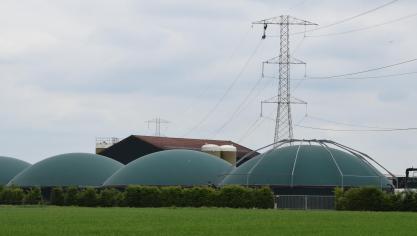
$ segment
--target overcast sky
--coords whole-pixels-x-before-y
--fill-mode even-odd
[[[0,0],[0,155],[19,158],[32,163],[53,155],[70,152],[94,152],[95,137],[123,137],[133,134],[152,135],[155,130],[144,121],[157,117],[169,120],[170,124],[161,126],[165,136],[228,139],[253,148],[258,148],[273,142],[274,122],[267,118],[260,119],[253,132],[245,133],[260,115],[260,101],[275,96],[277,80],[263,77],[242,109],[232,117],[236,109],[248,95],[261,76],[261,62],[278,55],[279,48],[278,27],[268,27],[269,37],[261,42],[262,26],[251,27],[251,22],[269,17],[287,14],[325,26],[384,4],[389,0],[367,1],[314,1],[310,0],[256,1],[198,1],[184,0],[168,1],[110,0],[46,0],[30,1]],[[381,9],[349,21],[319,30],[291,36],[291,46],[294,57],[307,62],[307,77],[328,76],[359,71],[417,58],[417,16],[365,30],[345,34],[321,36],[369,27],[417,13],[417,1],[400,0]],[[417,127],[417,74],[385,78],[361,80],[298,80],[304,78],[304,66],[292,66],[293,96],[308,102],[308,106],[293,105],[293,121],[301,125],[337,129],[362,129],[316,119],[325,119],[342,123],[389,128]],[[331,139],[369,154],[394,173],[403,174],[405,168],[417,165],[417,131],[387,132],[343,132],[312,130],[294,126],[295,138],[318,138]],[[417,72],[417,61],[383,70],[357,75],[361,77],[413,72]],[[233,87],[215,111],[203,123],[199,123],[216,104],[240,73]],[[264,114],[273,118],[274,105],[265,105]],[[269,75],[276,75],[277,68],[269,65],[264,71]],[[293,26],[291,32],[305,31],[303,26]]]

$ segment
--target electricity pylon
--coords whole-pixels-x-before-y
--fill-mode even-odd
[[[148,124],[148,129],[151,123],[153,123],[155,124],[155,131],[154,135],[157,136],[161,136],[161,124],[166,124],[170,123],[169,121],[162,119],[158,117],[147,121],[146,121]]]
[[[279,16],[254,22],[252,24],[261,24],[264,28],[264,32],[262,38],[263,39],[267,38],[266,30],[269,25],[280,25],[280,53],[278,57],[275,57],[263,63],[272,64],[279,64],[279,75],[278,92],[277,96],[264,102],[265,103],[277,103],[276,121],[274,136],[274,143],[276,143],[282,139],[293,139],[293,132],[291,112],[291,99],[290,76],[290,65],[293,64],[306,64],[305,63],[290,56],[290,32],[289,34],[290,25],[301,25],[305,26],[310,25],[318,25],[308,21],[302,20],[286,15]]]

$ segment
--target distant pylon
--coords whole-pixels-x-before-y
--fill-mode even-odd
[[[263,39],[267,38],[266,31],[268,25],[280,25],[280,51],[279,58],[275,57],[265,62],[268,64],[279,64],[279,73],[278,94],[274,100],[266,103],[277,103],[276,121],[274,136],[274,143],[276,143],[282,139],[293,139],[293,132],[291,112],[291,98],[290,75],[290,65],[293,64],[306,64],[305,63],[290,56],[290,48],[289,31],[290,25],[318,25],[308,21],[302,20],[286,15],[279,16],[254,22],[252,24],[261,24],[264,28],[264,32],[262,38]]]
[[[151,123],[153,123],[155,124],[155,131],[154,135],[157,136],[161,136],[161,124],[165,124],[170,123],[169,121],[162,119],[158,117],[147,121],[146,121],[148,124],[148,129]]]

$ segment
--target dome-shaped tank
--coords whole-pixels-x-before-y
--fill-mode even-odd
[[[201,147],[201,151],[212,155],[220,158],[221,156],[221,150],[220,146],[219,146],[215,144],[206,144]]]
[[[84,153],[70,153],[55,156],[48,158],[36,163],[19,174],[10,181],[8,185],[14,185],[24,187],[37,186],[41,187],[64,186],[101,186],[105,180],[124,165],[114,160],[100,155]]]
[[[237,149],[235,146],[231,145],[222,145],[220,146],[221,154],[221,158],[226,161],[233,165],[234,167],[236,164],[237,153]]]
[[[206,185],[217,184],[233,167],[225,161],[219,158],[214,158],[209,154],[201,152],[189,150],[177,150],[179,149],[156,152],[142,157],[130,163],[118,171],[105,182],[105,186],[147,185],[162,186],[174,186],[179,185],[183,186]]]
[[[0,186],[5,185],[14,177],[18,174],[25,169],[30,166],[30,164],[24,161],[9,157],[4,157],[0,156]]]
[[[349,187],[372,186],[384,188],[392,188],[391,182],[378,170],[370,164],[371,159],[364,155],[363,153],[357,152],[344,146],[339,146],[329,147],[335,142],[308,140],[310,141],[292,142],[283,143],[288,146],[281,145],[255,157],[244,163],[227,175],[224,179],[221,185],[235,184],[248,186],[267,185],[276,188],[289,188],[293,190],[305,188],[321,188],[334,189],[334,187]],[[294,191],[300,194],[307,194],[300,191]]]

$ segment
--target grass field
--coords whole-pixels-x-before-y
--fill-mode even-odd
[[[45,236],[76,235],[240,235],[308,235],[312,234],[319,235],[415,235],[417,231],[417,213],[387,213],[353,212],[319,211],[250,210],[203,208],[199,209],[185,208],[161,208],[157,209],[117,208],[40,207],[0,207],[0,236],[39,235]]]

